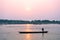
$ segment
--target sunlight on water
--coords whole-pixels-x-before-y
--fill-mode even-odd
[[[25,38],[26,36],[26,40],[31,40],[31,34],[26,34]]]
[[[26,27],[28,29],[32,26],[29,24],[27,24]]]
[[[10,25],[0,25],[0,40],[60,40],[60,25],[56,24],[52,24],[42,25],[37,25],[27,24],[19,25],[21,24],[12,25],[14,24]],[[44,34],[37,33],[35,34],[21,34],[18,32],[23,31],[41,31],[42,26],[44,28],[46,28],[44,29],[48,31],[48,33]]]
[[[33,30],[30,29],[31,25],[30,24],[26,24],[26,31],[28,32]]]

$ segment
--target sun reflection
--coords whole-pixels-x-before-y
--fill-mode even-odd
[[[28,25],[28,27],[32,25],[28,24],[26,24],[27,27]]]
[[[28,32],[33,30],[29,29],[31,28],[31,24],[26,24],[26,31]],[[25,36],[26,40],[31,40],[32,36],[31,38],[31,34],[26,34]]]
[[[30,27],[31,29],[31,25],[29,24],[27,24],[26,27],[26,31],[29,31],[27,32],[31,31]]]
[[[31,34],[26,34],[26,40],[31,40]]]

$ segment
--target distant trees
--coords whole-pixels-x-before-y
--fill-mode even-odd
[[[60,21],[59,21],[51,20],[53,21],[47,20],[34,20],[30,21],[18,20],[6,20],[0,19],[0,24],[60,24]]]

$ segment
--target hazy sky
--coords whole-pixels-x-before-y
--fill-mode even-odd
[[[60,20],[60,0],[0,0],[0,19],[13,19],[17,20],[15,19],[20,20],[46,20],[44,19],[49,20]]]

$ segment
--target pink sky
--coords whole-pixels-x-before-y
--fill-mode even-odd
[[[51,20],[60,20],[60,0],[1,0],[0,3],[0,19],[10,19],[23,20],[46,20],[44,19]]]

